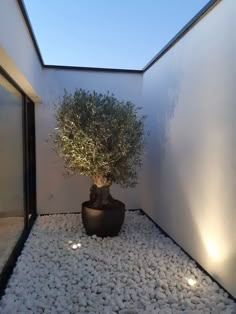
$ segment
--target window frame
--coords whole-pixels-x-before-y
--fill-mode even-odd
[[[8,74],[1,66],[0,69],[0,74],[15,88],[21,93],[22,97],[22,127],[23,149],[23,183],[24,205],[24,227],[22,232],[5,265],[0,273],[0,297],[3,295],[9,279],[11,275],[17,259],[20,254],[26,240],[35,221],[37,216],[36,199],[36,160],[35,137],[35,104],[24,92]]]

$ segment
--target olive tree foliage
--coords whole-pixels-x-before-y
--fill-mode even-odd
[[[142,164],[142,155],[145,143],[144,130],[144,124],[145,116],[138,114],[141,108],[137,107],[131,102],[120,101],[108,92],[107,94],[99,94],[95,92],[86,91],[82,89],[76,89],[74,93],[70,94],[65,91],[63,98],[56,105],[56,127],[53,133],[54,147],[57,153],[63,158],[66,169],[72,174],[78,172],[82,175],[91,177],[95,185],[100,186],[110,185],[115,182],[123,187],[132,187],[137,184],[138,170]]]

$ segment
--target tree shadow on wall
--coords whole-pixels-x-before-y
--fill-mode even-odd
[[[171,123],[174,118],[177,106],[178,107],[181,90],[181,86],[184,74],[182,70],[170,67],[165,72],[165,74],[157,84],[155,90],[150,91],[147,95],[146,99],[147,117],[147,123],[150,133],[147,148],[144,159],[145,169],[143,174],[145,183],[145,189],[149,199],[155,198],[154,203],[161,198],[160,192],[162,179],[165,174],[163,171],[163,166],[166,156],[167,147],[170,141],[170,127]],[[154,89],[153,84],[151,89]]]

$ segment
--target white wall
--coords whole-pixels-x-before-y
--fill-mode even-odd
[[[235,84],[236,80],[236,38],[235,34],[236,26],[236,0],[223,0],[171,49],[150,68],[145,72],[143,85],[144,105],[149,118],[148,122],[151,132],[148,149],[145,159],[145,167],[143,171],[143,179],[140,185],[142,193],[141,207],[192,256],[214,277],[236,297],[236,182],[235,178],[236,170],[236,108],[235,104],[236,94]]]
[[[47,213],[74,212],[81,211],[81,203],[88,199],[91,182],[88,178],[77,175],[72,177],[63,177],[65,171],[61,160],[52,149],[52,143],[46,143],[49,131],[54,127],[54,113],[53,108],[54,104],[64,92],[65,87],[69,93],[73,91],[77,88],[83,88],[87,90],[93,90],[103,93],[109,92],[114,94],[117,98],[132,101],[137,105],[141,105],[142,75],[134,73],[116,73],[92,71],[82,71],[51,69],[47,69],[46,84],[48,87],[46,94],[42,97],[44,101],[42,105],[36,107],[37,159],[37,185],[38,209],[39,213]],[[122,189],[117,186],[112,186],[112,192],[113,196],[126,203],[127,208],[139,208],[138,188]]]

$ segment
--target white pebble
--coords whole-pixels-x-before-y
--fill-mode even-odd
[[[82,226],[81,215],[72,214],[62,215],[39,216],[20,256],[4,295],[0,301],[0,313],[38,313],[58,313],[123,314],[158,313],[162,314],[179,313],[211,313],[215,310],[219,312],[232,313],[235,309],[235,304],[221,288],[202,272],[188,256],[168,238],[163,235],[146,217],[135,212],[127,212],[124,225],[119,236],[112,238],[100,238],[94,235],[90,238],[86,235]],[[196,283],[193,287],[187,282],[188,278],[194,278]]]

